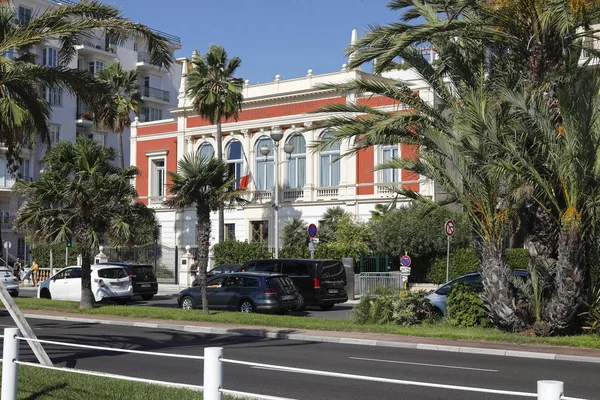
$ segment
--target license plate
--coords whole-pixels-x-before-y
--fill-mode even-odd
[[[149,284],[143,284],[140,286],[146,288],[147,287],[151,287],[151,285]]]
[[[285,295],[287,296],[283,296],[282,295],[281,300],[290,300],[294,299],[294,296],[292,295]]]
[[[328,289],[328,293],[333,294],[334,294],[338,293],[338,289]]]

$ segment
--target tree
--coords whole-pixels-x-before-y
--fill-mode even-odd
[[[337,224],[336,231],[335,240],[326,243],[325,246],[335,254],[340,254],[344,257],[358,259],[361,254],[367,254],[372,252],[372,233],[371,226],[366,222],[360,221],[352,217],[350,214],[344,213]]]
[[[99,246],[101,237],[108,238],[110,242],[131,245],[155,240],[157,236],[157,224],[153,210],[136,201],[137,194],[131,182],[140,172],[134,167],[122,169],[112,165],[115,155],[114,150],[102,147],[93,140],[78,138],[75,144],[68,142],[61,142],[51,148],[44,159],[46,166],[38,180],[31,182],[19,180],[13,188],[26,199],[17,214],[14,227],[18,231],[26,234],[31,241],[45,244],[75,242],[81,251],[83,270],[80,309],[93,308],[94,297],[91,290],[90,269],[92,259]]]
[[[49,141],[48,123],[52,109],[44,98],[39,96],[40,87],[44,90],[57,87],[76,95],[91,106],[98,117],[108,110],[102,110],[101,105],[106,103],[107,91],[106,87],[87,72],[67,67],[68,64],[76,54],[75,46],[86,40],[91,30],[102,29],[119,44],[128,38],[138,38],[146,40],[153,64],[169,67],[172,65],[172,57],[166,39],[142,24],[134,23],[122,16],[116,7],[103,4],[96,0],[84,0],[71,5],[64,5],[32,17],[29,21],[17,22],[17,14],[12,6],[0,6],[0,89],[0,141],[8,147],[7,157],[10,167],[15,172],[18,168],[21,146],[32,145],[37,132],[43,141]],[[58,66],[36,65],[36,55],[32,49],[53,38],[59,38]]]
[[[124,169],[123,131],[131,126],[131,113],[138,114],[141,101],[141,94],[139,91],[139,75],[137,70],[124,71],[119,62],[108,64],[98,75],[98,79],[109,88],[110,100],[105,106],[111,111],[103,113],[101,118],[98,121],[101,127],[116,133],[118,137],[120,167]]]
[[[286,258],[307,258],[309,252],[308,248],[309,238],[307,231],[308,227],[307,223],[301,218],[294,218],[287,220],[282,229],[282,234],[283,244],[281,250],[281,254]]]
[[[343,208],[339,206],[334,206],[336,207],[331,207],[326,210],[322,217],[320,227],[318,234],[320,241],[325,243],[334,241],[336,238],[336,232],[339,225],[343,217],[349,215]]]
[[[202,304],[204,313],[208,313],[208,304],[206,288],[206,277],[210,245],[211,226],[210,213],[217,210],[223,205],[227,205],[235,203],[245,203],[238,195],[238,192],[234,190],[235,180],[227,175],[227,165],[221,160],[217,158],[206,158],[199,154],[187,154],[178,162],[179,172],[168,171],[168,175],[172,183],[167,185],[171,197],[163,203],[167,206],[176,209],[183,209],[189,207],[195,207],[197,220],[196,229],[196,241],[199,251],[199,267],[200,283],[202,294]]]
[[[211,124],[216,124],[217,159],[223,160],[222,143],[222,134],[221,125],[223,121],[232,118],[237,120],[238,114],[242,107],[243,95],[242,96],[243,80],[233,76],[241,64],[241,59],[238,57],[228,58],[228,54],[223,47],[212,44],[206,54],[194,56],[191,61],[192,71],[185,75],[187,95],[193,98],[193,107],[195,112],[204,118],[208,119]],[[224,208],[219,207],[219,242],[224,241]]]

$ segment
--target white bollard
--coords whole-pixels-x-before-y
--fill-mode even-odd
[[[541,380],[537,382],[537,400],[560,400],[564,393],[564,382],[560,381],[550,380]]]
[[[222,388],[223,376],[222,364],[220,360],[223,352],[223,347],[211,347],[204,349],[204,376],[203,385],[204,389],[203,396],[204,400],[222,400],[222,394],[219,390]]]
[[[18,365],[14,361],[19,359],[19,340],[15,338],[19,333],[19,328],[4,328],[3,353],[2,376],[1,400],[17,400],[18,374]]]

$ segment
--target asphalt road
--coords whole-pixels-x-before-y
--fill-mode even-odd
[[[286,315],[321,318],[344,319],[350,318],[351,316],[353,306],[349,304],[336,304],[331,310],[322,310],[318,307],[309,307],[304,311],[301,312],[291,311]],[[177,295],[156,295],[151,301],[143,301],[140,296],[135,296],[133,301],[128,304],[139,306],[147,306],[171,308],[177,308]],[[28,298],[37,297],[37,289],[32,287],[21,288],[19,296],[21,297]]]
[[[212,335],[162,329],[155,329],[29,319],[36,333],[42,339],[82,343],[82,344],[203,356],[204,347],[223,346],[225,358],[269,364],[338,372],[401,380],[527,392],[535,393],[537,379],[553,379],[565,381],[565,396],[597,400],[599,388],[597,364],[404,349],[259,338],[255,337]],[[358,400],[373,399],[485,400],[518,399],[523,397],[500,395],[391,383],[368,382],[350,379],[284,372],[268,369],[226,364],[224,368],[224,387],[228,389],[303,400],[332,399]],[[65,366],[182,383],[201,385],[203,374],[202,361],[116,353],[97,350],[62,348],[51,345],[44,345],[54,363]],[[21,349],[21,359],[36,360],[24,343]],[[0,327],[13,324],[9,316],[0,316]]]

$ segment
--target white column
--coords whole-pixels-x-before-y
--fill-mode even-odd
[[[19,333],[19,328],[4,328],[3,351],[2,375],[1,396],[2,400],[17,400],[18,384],[18,365],[14,361],[19,359],[19,341],[15,338]]]
[[[318,181],[317,174],[314,172],[318,170],[317,165],[318,161],[318,153],[314,154],[309,147],[315,140],[315,133],[312,129],[304,134],[307,149],[306,150],[306,169],[305,176],[306,180],[304,188],[304,201],[310,201],[314,200],[312,197],[312,189],[318,185]],[[305,123],[305,127],[309,127],[312,126],[312,123]]]
[[[203,388],[203,396],[204,400],[222,400],[222,394],[220,390],[223,384],[223,370],[221,360],[223,353],[223,347],[208,347],[204,349]]]
[[[563,397],[564,393],[564,382],[560,381],[548,380],[541,380],[537,382],[537,400],[559,400]]]

